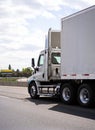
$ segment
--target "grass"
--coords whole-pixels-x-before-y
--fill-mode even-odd
[[[20,86],[24,87],[22,86],[27,87],[27,82],[20,82],[16,81],[21,77],[0,77],[0,85],[7,86]]]
[[[0,82],[17,82],[18,77],[0,77]]]

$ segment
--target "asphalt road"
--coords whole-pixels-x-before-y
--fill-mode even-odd
[[[34,100],[30,99],[30,98],[27,92],[27,88],[25,87],[18,87],[4,86],[0,86],[0,130],[95,130],[95,107],[93,108],[88,109],[80,107],[77,105],[73,106],[69,106],[62,104],[59,100],[55,98],[41,97],[40,99]]]

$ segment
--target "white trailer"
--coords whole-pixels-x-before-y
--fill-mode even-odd
[[[74,14],[67,17],[61,19],[61,34],[60,31],[56,31],[49,29],[48,36],[46,42],[46,46],[45,50],[41,52],[38,61],[38,65],[35,69],[35,71],[28,81],[28,91],[31,97],[32,98],[36,98],[43,94],[46,95],[56,95],[56,94],[60,96],[62,101],[66,104],[72,104],[78,101],[78,103],[82,106],[87,107],[93,105],[95,100],[94,101],[95,95],[95,45],[95,6],[91,7]],[[34,66],[34,58],[32,64],[33,68]],[[61,63],[60,60],[60,54],[61,56]]]
[[[61,22],[61,59],[61,78],[64,79],[95,79],[95,6],[92,7],[87,9],[86,9],[70,16],[62,19]]]
[[[77,97],[79,104],[83,106],[88,106],[92,104],[94,100],[95,90],[95,6],[93,6],[91,7],[74,14],[67,17],[61,19],[61,62],[61,78],[63,81],[64,79],[66,83],[62,85],[62,90],[61,94],[64,94],[60,97],[62,97],[63,102],[67,103],[72,102],[74,102]],[[69,100],[71,99],[72,101]]]

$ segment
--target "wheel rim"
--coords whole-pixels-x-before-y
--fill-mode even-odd
[[[83,88],[80,92],[80,101],[85,104],[87,104],[88,103],[90,99],[89,95],[89,91],[87,89]]]
[[[68,88],[64,88],[63,91],[63,95],[62,95],[64,100],[67,101],[69,101],[71,93],[70,94],[70,89]]]
[[[31,86],[31,91],[30,89],[31,96],[35,96],[36,92],[36,90],[35,86]]]

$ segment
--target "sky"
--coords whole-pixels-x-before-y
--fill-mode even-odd
[[[31,58],[35,58],[37,63],[37,57],[39,56],[39,52],[44,49],[45,45],[45,36],[47,33],[49,28],[60,30],[61,28],[61,18],[72,14],[88,7],[95,5],[95,0],[0,0],[0,69],[8,69],[9,64],[11,65],[12,69],[17,70],[15,69],[19,69],[21,70],[22,68],[31,67]]]

